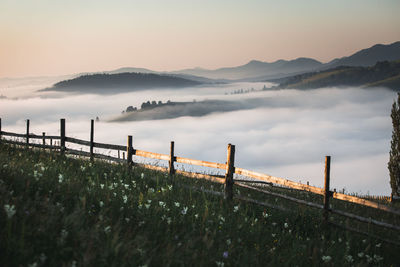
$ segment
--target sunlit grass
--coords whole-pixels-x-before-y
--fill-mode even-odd
[[[187,187],[192,186],[223,192],[223,186],[179,176],[172,178],[163,173],[155,172],[134,167],[131,171],[128,166],[61,157],[57,154],[13,148],[0,144],[0,266],[112,266],[169,266],[200,266],[270,266],[349,265],[377,265],[387,266],[400,262],[399,248],[367,237],[326,226],[319,211],[294,205],[278,199],[236,188],[235,193],[281,205],[296,212],[283,212],[234,200],[230,204],[222,198]]]

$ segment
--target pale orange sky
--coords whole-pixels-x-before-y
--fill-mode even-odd
[[[361,49],[380,43],[388,44],[400,40],[400,1],[395,0],[379,1],[370,0],[336,1],[301,0],[297,1],[236,0],[195,0],[191,1],[177,0],[117,0],[113,1],[97,0],[80,1],[76,0],[21,0],[17,1],[4,0],[0,1],[0,77],[11,77],[67,74],[115,69],[121,67],[142,67],[161,71],[195,67],[212,68],[242,65],[253,59],[270,62],[280,59],[293,59],[299,57],[311,57],[324,62],[343,56],[347,56]]]

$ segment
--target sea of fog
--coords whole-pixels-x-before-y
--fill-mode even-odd
[[[259,90],[268,83],[240,83],[182,89],[154,90],[111,95],[48,93],[39,93],[34,90],[49,86],[44,81],[42,87],[37,82],[33,87],[25,84],[10,85],[0,88],[0,94],[8,98],[0,98],[0,114],[3,131],[25,132],[25,120],[30,118],[31,132],[59,135],[59,119],[65,117],[67,136],[89,140],[90,120],[99,117],[100,121],[95,123],[95,141],[116,144],[126,144],[127,135],[132,135],[136,149],[168,154],[170,141],[175,141],[175,154],[179,156],[222,163],[226,161],[226,148],[228,143],[236,144],[235,166],[301,182],[323,187],[324,157],[328,155],[332,156],[331,171],[331,184],[334,189],[363,194],[386,195],[390,194],[389,177],[387,166],[389,156],[391,133],[390,109],[395,97],[395,93],[384,89],[330,88],[304,91],[296,90],[277,90],[257,91],[246,94],[230,94],[239,89],[252,89]],[[223,113],[216,113],[201,117],[185,117],[163,120],[109,123],[108,120],[117,116],[128,106],[138,106],[146,100],[167,101],[199,101],[208,99],[237,100],[256,99],[264,100],[266,104],[254,108]]]

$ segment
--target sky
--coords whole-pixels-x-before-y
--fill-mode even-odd
[[[14,77],[58,75],[86,72],[110,70],[122,67],[141,67],[164,71],[196,67],[211,68],[242,65],[253,59],[270,62],[280,59],[294,59],[298,57],[311,57],[323,62],[329,61],[337,57],[347,56],[357,51],[379,43],[388,44],[400,40],[400,1],[396,0],[338,0],[334,1],[304,0],[291,1],[245,0],[115,0],[111,1],[99,0],[0,0],[0,78]]]

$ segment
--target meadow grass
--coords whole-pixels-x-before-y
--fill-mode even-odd
[[[24,149],[0,144],[0,266],[220,266],[337,266],[398,266],[400,262],[399,247],[369,237],[327,226],[322,220],[321,211],[300,206],[272,197],[240,188],[235,188],[235,193],[285,207],[286,212],[236,200],[229,202],[220,197],[193,189],[191,187],[223,192],[223,186],[180,176],[170,177],[166,174],[135,167],[130,169],[125,165],[63,157],[54,152]],[[286,194],[294,194],[318,202],[321,198],[287,190]],[[345,203],[333,202],[336,206],[360,212],[358,208]],[[346,224],[356,224],[339,218],[332,218]],[[397,219],[389,216],[388,220],[397,223]],[[376,214],[369,209],[360,213],[370,212]],[[272,188],[281,193],[283,189]],[[388,231],[376,229],[384,233]]]

